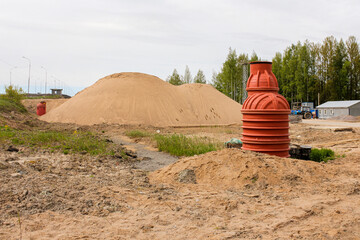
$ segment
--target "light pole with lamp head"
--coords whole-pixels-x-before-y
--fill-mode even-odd
[[[29,62],[29,68],[28,83],[28,95],[29,97],[30,85],[30,79],[31,67],[31,63],[30,59],[24,56],[21,58],[27,59]]]

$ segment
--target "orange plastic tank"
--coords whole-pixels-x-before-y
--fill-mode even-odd
[[[290,106],[286,99],[281,95],[277,93],[278,89],[278,84],[276,78],[272,72],[271,66],[271,62],[255,62],[250,65],[251,74],[248,81],[247,88],[249,94],[242,107],[243,119],[243,135],[242,139],[243,145],[242,149],[260,152],[283,157],[289,157],[289,145],[290,141],[289,134],[289,122]]]
[[[45,114],[46,112],[46,103],[45,101],[41,101],[41,102],[37,104],[37,108],[36,112],[38,116],[41,116]]]

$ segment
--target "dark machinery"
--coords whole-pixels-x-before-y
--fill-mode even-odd
[[[310,160],[310,155],[312,147],[310,146],[294,144],[291,144],[289,153],[291,158],[307,160]]]
[[[313,109],[313,103],[305,102],[293,102],[292,105],[291,115],[301,115],[303,119],[310,119],[315,117],[316,115],[316,111],[317,110]]]

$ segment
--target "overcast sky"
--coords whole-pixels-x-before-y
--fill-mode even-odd
[[[151,74],[164,79],[176,68],[181,75],[188,64],[193,77],[200,68],[204,71],[207,80],[211,80],[212,72],[219,71],[228,53],[229,46],[238,52],[251,54],[254,50],[262,59],[271,60],[275,53],[283,50],[291,44],[308,39],[315,42],[320,42],[327,36],[346,39],[352,34],[360,41],[360,0],[305,0],[301,1],[269,0],[246,1],[238,0],[150,0],[31,0],[0,0],[0,92],[5,84],[9,84],[11,71],[13,84],[21,86],[27,90],[28,61],[21,56],[29,58],[32,64],[30,92],[44,91],[45,79],[45,71],[42,66],[48,71],[48,87],[65,87],[65,92],[72,95],[83,88],[91,85],[100,78],[113,73],[122,72],[141,72]]]

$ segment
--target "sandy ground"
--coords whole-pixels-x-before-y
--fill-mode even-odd
[[[332,120],[325,120],[315,119],[311,119],[307,120],[306,119],[302,120],[302,123],[307,124],[314,125],[321,128],[338,128],[347,127],[360,128],[360,122],[348,122]]]
[[[314,124],[291,124],[290,134],[292,143],[331,148],[337,153],[337,159],[325,164],[298,160],[285,159],[234,149],[227,149],[189,158],[181,158],[174,164],[153,172],[146,171],[135,167],[141,159],[131,162],[96,157],[32,152],[12,153],[0,150],[0,239],[360,239],[360,130],[335,132],[334,129],[319,129]],[[104,135],[121,136],[125,130],[136,128],[141,128],[149,131],[174,132],[190,135],[206,136],[223,141],[240,136],[241,130],[240,126],[189,128],[150,128],[138,126],[127,127],[102,125],[94,127],[94,130],[104,130]],[[194,170],[195,178],[193,183],[180,183],[178,180],[180,171],[188,169]]]

